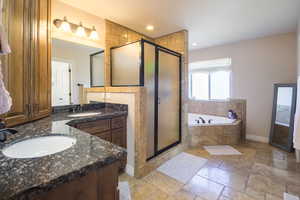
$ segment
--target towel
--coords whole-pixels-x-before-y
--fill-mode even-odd
[[[294,121],[294,129],[293,140],[293,144],[295,149],[300,150],[300,76],[298,76],[297,87],[297,98],[296,111]]]
[[[8,91],[6,90],[3,79],[1,60],[0,63],[0,114],[3,114],[9,111],[11,107],[12,103],[12,100],[10,96]],[[6,35],[4,28],[2,25],[2,14],[3,2],[4,1],[0,0],[0,55],[5,55],[11,52]]]
[[[1,24],[0,26],[0,55],[5,55],[10,53],[11,51],[10,47],[8,43],[7,36],[6,38],[6,33],[3,26]]]
[[[10,96],[8,91],[6,89],[3,81],[3,77],[1,67],[1,60],[0,62],[0,114],[3,114],[9,111],[11,107],[12,103],[12,100]]]

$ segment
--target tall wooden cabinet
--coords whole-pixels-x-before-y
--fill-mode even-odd
[[[11,111],[0,117],[5,119],[6,123],[11,126],[40,118],[49,115],[51,111],[51,24],[51,0],[3,0],[3,24],[7,30],[9,43],[13,52],[6,56],[1,56],[4,79],[7,88],[13,100],[13,105]]]
[[[32,90],[31,99],[32,109],[31,111],[33,119],[37,119],[48,115],[51,111],[51,30],[51,0],[31,0],[33,5],[31,6],[34,10],[32,18],[33,35],[32,40],[32,55],[34,55],[32,58],[32,68],[31,72]]]

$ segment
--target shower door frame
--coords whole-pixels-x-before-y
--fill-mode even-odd
[[[141,50],[140,55],[140,64],[139,69],[140,79],[140,83],[137,85],[112,85],[112,80],[113,72],[111,68],[110,79],[110,83],[111,87],[144,87],[145,80],[145,76],[144,71],[145,73],[144,50],[144,44],[147,43],[154,46],[155,48],[155,87],[154,104],[155,108],[154,113],[154,155],[146,158],[146,162],[154,158],[160,154],[173,147],[181,143],[182,139],[182,126],[181,122],[182,116],[182,84],[181,86],[182,80],[182,54],[159,45],[144,39],[142,39],[137,41],[131,42],[127,44],[122,45],[113,47],[110,48],[110,55],[112,55],[112,50],[118,48],[135,43],[139,42]],[[178,107],[179,121],[179,140],[174,143],[167,146],[162,149],[158,150],[158,94],[159,84],[158,80],[159,70],[159,51],[171,54],[179,58],[179,69],[178,67],[179,73],[179,103]],[[110,63],[112,66],[112,56],[110,56]]]
[[[110,85],[112,87],[139,87],[144,86],[144,67],[143,62],[144,64],[143,51],[143,39],[141,40],[139,40],[122,45],[111,47],[110,50]],[[140,43],[141,52],[140,56],[140,60],[139,73],[140,78],[139,80],[139,84],[135,84],[123,85],[113,84],[113,74],[112,65],[113,61],[112,56],[113,55],[112,50],[123,47],[129,45],[133,44],[136,43]]]
[[[182,113],[181,114],[182,106],[182,88],[181,84],[182,80],[182,55],[179,53],[166,48],[149,41],[142,39],[141,42],[141,50],[142,48],[141,55],[141,74],[143,77],[141,80],[143,80],[142,85],[144,86],[144,43],[152,44],[155,48],[155,88],[154,103],[155,107],[154,116],[154,155],[146,159],[148,161],[152,159],[171,148],[181,143],[182,137],[182,127],[181,123]],[[159,101],[158,103],[159,81],[159,51],[170,54],[179,58],[179,64],[178,68],[179,72],[179,92],[179,97],[178,114],[179,120],[178,124],[179,136],[178,141],[175,142],[159,150],[158,147],[158,109]]]

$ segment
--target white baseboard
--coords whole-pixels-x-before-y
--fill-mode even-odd
[[[269,143],[269,139],[270,138],[261,136],[253,135],[246,135],[246,139],[249,140],[259,142],[265,143]]]
[[[126,164],[125,172],[129,175],[132,176],[134,176],[134,167],[130,166],[132,165]]]
[[[300,163],[300,149],[296,149],[295,151],[296,157],[296,162],[299,163]]]

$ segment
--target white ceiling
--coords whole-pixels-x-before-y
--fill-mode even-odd
[[[61,0],[63,2],[86,11],[97,16],[111,20],[135,30],[151,37],[157,37],[183,29],[189,30],[189,41],[190,49],[200,48],[234,42],[236,41],[260,37],[274,34],[290,32],[296,30],[297,20],[300,15],[300,0],[83,0]],[[146,24],[152,24],[156,28],[152,32],[145,30]],[[196,48],[190,45],[195,42],[198,44]]]

